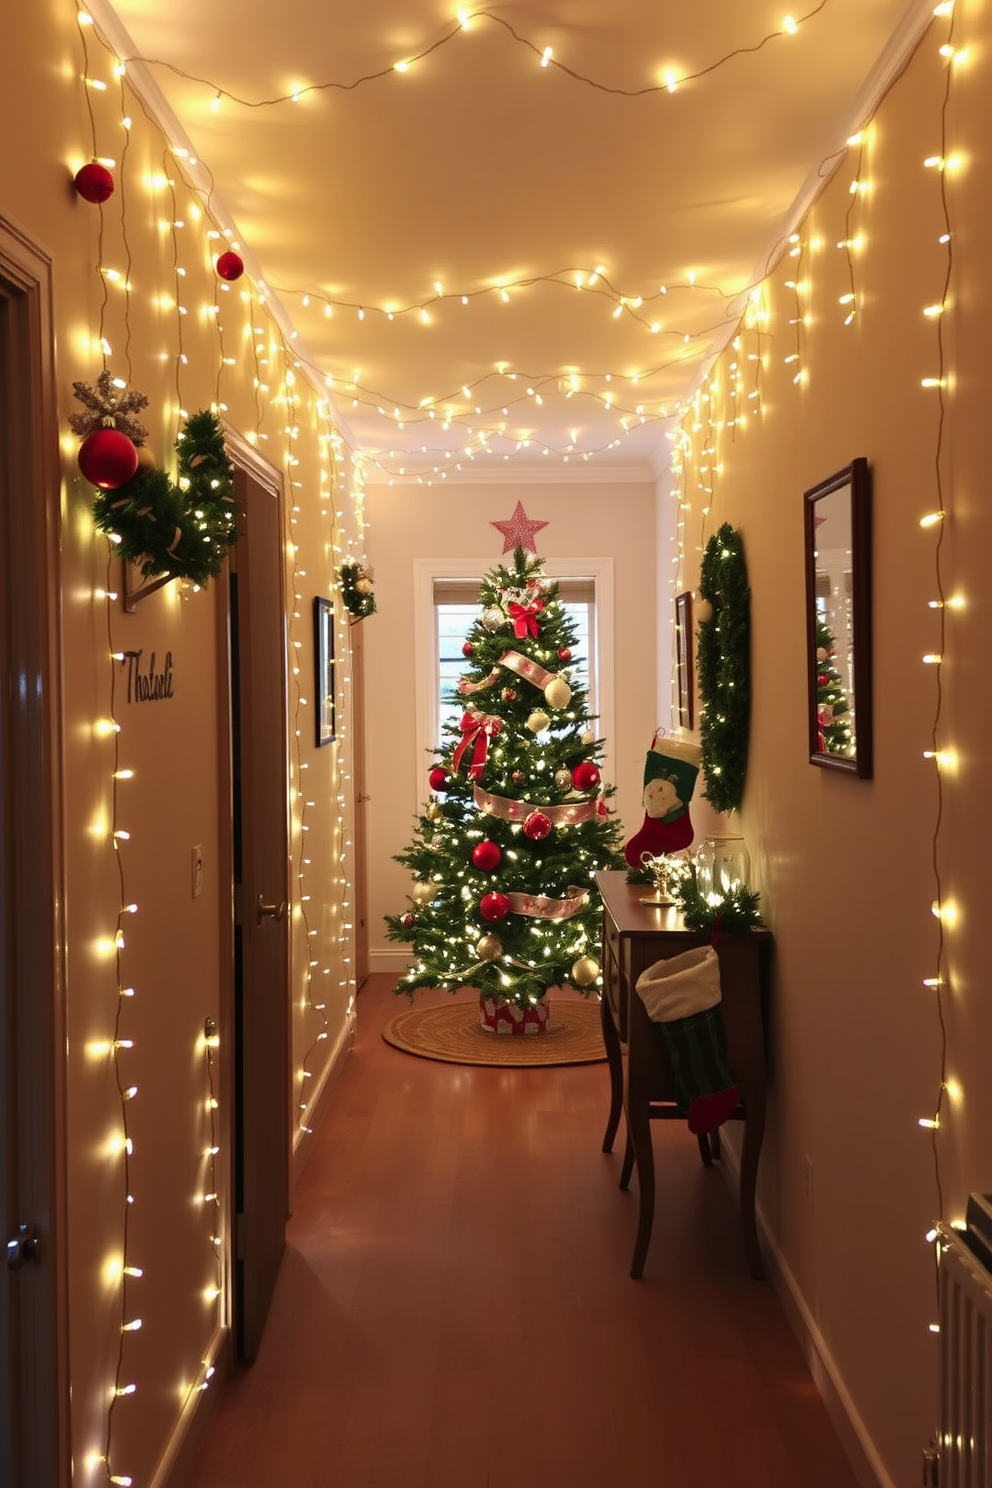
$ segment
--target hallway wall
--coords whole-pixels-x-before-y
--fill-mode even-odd
[[[172,582],[128,616],[121,609],[121,569],[89,516],[93,492],[76,469],[73,380],[95,381],[103,365],[150,399],[143,418],[157,462],[171,469],[180,411],[211,407],[261,452],[283,477],[287,499],[285,555],[290,651],[299,664],[290,680],[293,1106],[296,1119],[349,1037],[354,984],[349,876],[350,750],[346,707],[337,745],[314,748],[312,598],[335,595],[337,565],[361,540],[361,493],[348,450],[252,280],[223,285],[211,263],[225,243],[184,178],[184,163],[148,118],[92,26],[79,25],[72,4],[16,4],[8,17],[0,66],[0,213],[52,256],[63,490],[24,492],[24,500],[61,502],[61,591],[65,780],[69,1177],[68,1247],[74,1483],[106,1483],[105,1450],[118,1480],[150,1484],[167,1459],[178,1425],[196,1401],[229,1313],[231,1112],[231,882],[223,871],[232,818],[225,760],[228,695],[225,578],[197,594]],[[110,653],[140,651],[142,672],[171,663],[172,697],[154,702],[128,701],[127,673]],[[71,186],[74,171],[93,156],[112,159],[116,191],[102,207],[83,202]],[[342,698],[347,691],[347,631],[340,606],[336,622]],[[211,1073],[203,1035],[207,1017],[218,1022],[221,1037]],[[191,895],[192,845],[203,846],[203,893]],[[121,903],[138,907],[125,921],[119,957],[115,937]],[[115,761],[135,775],[114,781]]]
[[[718,359],[685,421],[674,481],[688,532],[677,589],[696,585],[701,547],[724,520],[742,531],[752,593],[752,736],[742,826],[777,949],[772,1025],[772,1121],[763,1153],[759,1195],[768,1232],[885,1485],[918,1481],[921,1449],[936,1425],[935,1269],[926,1235],[935,1217],[961,1218],[969,1191],[992,1189],[992,1085],[987,1077],[992,1031],[986,948],[988,782],[983,778],[992,714],[984,663],[992,627],[987,569],[992,523],[988,501],[990,299],[987,247],[992,231],[992,17],[986,4],[955,6],[952,65],[940,55],[951,23],[937,18],[860,144],[851,147],[751,305],[736,342]],[[868,457],[873,483],[874,780],[863,781],[808,764],[802,493],[858,457]],[[935,719],[938,744],[958,757],[941,772],[943,815],[932,751]],[[946,1068],[937,998],[924,979],[945,978]],[[939,1105],[937,1154],[941,1202],[929,1129]],[[961,606],[934,610],[941,589]],[[811,1201],[803,1178],[807,1158],[813,1165]],[[921,527],[926,514],[942,511],[944,522]],[[922,658],[942,651],[939,669]]]

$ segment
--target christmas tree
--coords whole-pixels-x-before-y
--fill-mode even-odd
[[[840,674],[833,660],[836,654],[835,638],[823,620],[817,615],[816,622],[817,713],[819,749],[823,752],[847,755],[851,753],[854,738],[852,717]]]
[[[518,545],[511,565],[498,565],[481,582],[478,614],[462,647],[468,663],[456,686],[465,709],[459,721],[446,725],[428,777],[434,797],[421,811],[413,843],[396,857],[414,876],[409,910],[386,918],[390,939],[411,943],[418,960],[396,989],[474,987],[516,1027],[522,1013],[539,1007],[549,988],[568,984],[587,994],[598,984],[601,913],[593,872],[623,865],[618,850],[619,825],[606,803],[613,790],[601,781],[602,744],[591,727],[587,692],[570,670],[577,631],[559,599],[558,584],[543,575],[543,560]]]

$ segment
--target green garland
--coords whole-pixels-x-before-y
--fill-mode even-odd
[[[699,593],[710,606],[711,614],[699,622],[697,638],[699,687],[703,705],[700,727],[703,766],[706,778],[705,796],[718,812],[728,812],[740,808],[743,796],[748,750],[750,711],[750,596],[741,535],[725,522],[707,544],[701,566]]]
[[[339,579],[342,601],[347,611],[354,617],[360,619],[376,612],[376,602],[372,587],[373,576],[371,568],[365,563],[355,559],[349,559],[342,564],[339,571]]]
[[[712,903],[700,894],[695,873],[688,876],[674,891],[687,927],[711,932],[718,921],[721,932],[743,932],[764,925],[758,910],[759,892],[740,886],[727,892],[716,903]]]
[[[174,484],[164,470],[156,467],[140,471],[122,487],[97,493],[93,503],[93,518],[98,530],[118,536],[121,557],[138,566],[145,579],[160,575],[186,579],[202,587],[219,574],[226,552],[238,537],[231,468],[225,451],[223,433],[215,416],[206,409],[190,416],[176,443],[178,482]]]

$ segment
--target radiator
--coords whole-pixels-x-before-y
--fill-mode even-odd
[[[930,1481],[942,1488],[992,1488],[992,1276],[958,1232],[943,1224],[937,1225],[939,1300],[939,1405],[938,1432]]]

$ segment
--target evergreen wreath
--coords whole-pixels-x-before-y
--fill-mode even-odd
[[[372,585],[374,576],[371,567],[363,561],[355,559],[348,559],[341,565],[339,573],[342,601],[348,613],[359,620],[376,612],[376,603]]]
[[[139,567],[145,580],[158,575],[186,579],[201,587],[219,574],[228,548],[238,539],[232,475],[219,422],[208,409],[190,415],[176,442],[178,482],[174,483],[162,468],[140,469],[128,483],[115,489],[97,492],[93,505],[94,522],[99,530],[118,535],[120,556]]]
[[[718,812],[728,812],[740,808],[743,796],[748,750],[750,714],[750,594],[741,536],[726,522],[707,543],[701,566],[699,592],[710,608],[710,614],[699,622],[697,637],[698,676],[703,708],[700,727],[703,766],[706,779],[705,796]]]

